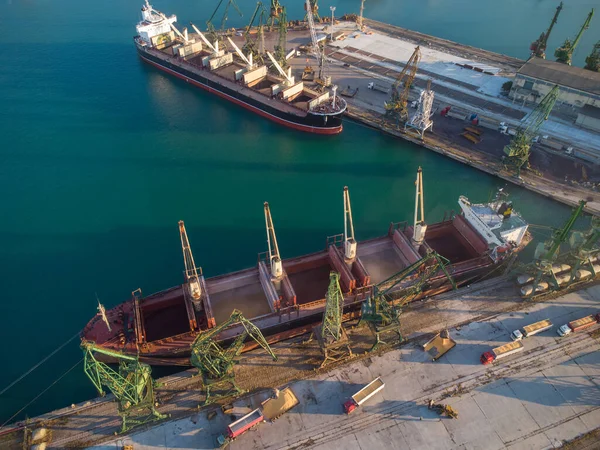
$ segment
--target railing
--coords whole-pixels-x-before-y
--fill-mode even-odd
[[[336,247],[340,247],[341,249],[342,244],[344,241],[344,235],[342,234],[338,234],[331,236],[327,236],[325,250],[328,250],[329,246],[332,245]]]
[[[402,232],[406,231],[406,229],[408,225],[407,221],[404,221],[400,222],[391,222],[388,231],[388,236],[392,236],[395,230],[398,230]]]

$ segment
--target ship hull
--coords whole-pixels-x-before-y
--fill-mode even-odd
[[[343,111],[338,114],[321,115],[309,113],[296,115],[278,109],[268,103],[277,101],[265,97],[264,102],[245,95],[242,89],[235,90],[208,78],[195,71],[188,70],[170,62],[169,58],[135,43],[138,53],[142,61],[170,75],[178,78],[194,86],[216,95],[274,122],[289,128],[308,133],[327,135],[333,135],[341,133],[343,129],[342,120]]]

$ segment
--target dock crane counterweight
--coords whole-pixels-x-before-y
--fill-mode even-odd
[[[346,185],[344,188],[344,255],[347,260],[352,260],[356,257],[357,249],[357,242],[355,239],[353,222],[351,206],[348,187]]]
[[[572,64],[572,57],[580,41],[584,31],[588,29],[594,14],[594,9],[592,9],[588,15],[584,23],[576,37],[573,41],[566,39],[561,47],[555,50],[555,55],[557,62],[559,62],[570,65]]]
[[[206,394],[205,405],[213,402],[218,398],[241,394],[246,392],[236,385],[234,371],[236,359],[243,350],[245,339],[249,336],[263,348],[276,362],[277,358],[258,327],[244,317],[241,311],[234,309],[227,321],[197,336],[191,347],[191,364],[198,369],[203,378]],[[226,350],[216,341],[216,337],[225,329],[236,324],[242,325],[243,331],[237,336]],[[224,393],[211,397],[211,390],[228,386]]]
[[[530,48],[531,52],[531,56],[534,56],[546,59],[546,53],[547,43],[554,25],[556,24],[563,7],[562,1],[557,8],[552,20],[547,31],[542,33],[538,39],[531,44]]]
[[[402,122],[408,121],[408,99],[411,86],[416,76],[417,70],[421,57],[420,47],[417,46],[407,63],[392,86],[391,93],[391,97],[389,101],[385,103],[385,116],[394,120],[398,126]]]
[[[371,351],[375,350],[379,345],[387,343],[380,338],[383,333],[393,333],[397,335],[398,343],[402,342],[403,338],[400,327],[400,316],[402,312],[401,308],[412,301],[425,290],[431,278],[441,273],[450,281],[453,289],[458,288],[447,267],[450,263],[448,260],[435,252],[430,252],[426,256],[387,279],[374,286],[372,293],[362,305],[361,310],[361,318],[358,325],[367,323],[376,339]]]
[[[109,350],[96,346],[93,342],[85,341],[80,344],[84,354],[84,372],[92,382],[101,396],[105,396],[104,386],[113,394],[118,404],[118,413],[122,420],[121,434],[127,431],[135,426],[166,418],[167,416],[158,412],[155,407],[156,400],[154,392],[154,382],[151,376],[151,369],[149,365],[140,362],[137,357],[128,356],[115,351]],[[119,369],[115,370],[105,363],[100,361],[95,357],[96,353],[116,359],[119,363]]]
[[[559,94],[559,88],[556,84],[535,108],[523,120],[514,137],[508,145],[504,147],[503,165],[508,170],[514,172],[517,177],[520,177],[520,173],[523,166],[528,166],[532,139],[536,137],[545,120],[547,120],[555,104]]]

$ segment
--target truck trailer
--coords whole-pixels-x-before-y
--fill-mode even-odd
[[[595,315],[591,315],[572,321],[567,324],[560,327],[557,331],[558,335],[562,337],[573,332],[577,332],[587,328],[594,325],[600,321],[600,313]]]
[[[381,92],[387,94],[390,92],[390,88],[376,82],[372,82],[368,83],[367,88],[373,90]]]
[[[529,337],[547,330],[553,327],[553,323],[548,319],[547,319],[525,326],[522,330],[516,330],[511,333],[511,338],[515,341],[521,340],[524,337]]]
[[[349,414],[366,401],[373,396],[382,390],[385,386],[384,382],[378,377],[360,390],[355,394],[347,401],[343,405],[345,413]]]
[[[511,342],[483,353],[480,358],[481,363],[485,365],[494,362],[494,361],[522,351],[524,347],[521,341],[514,341],[516,342]]]

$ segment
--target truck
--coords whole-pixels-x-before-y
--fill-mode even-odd
[[[258,408],[227,426],[227,436],[220,435],[217,439],[218,443],[222,446],[244,433],[257,424],[264,421],[264,417],[260,408]]]
[[[515,341],[495,348],[489,351],[483,353],[480,358],[480,362],[485,365],[493,362],[497,360],[511,355],[522,351],[524,347],[521,341]]]
[[[525,337],[529,337],[547,330],[553,327],[553,325],[549,319],[546,319],[523,327],[522,332],[519,329],[515,330],[511,333],[511,337],[513,341],[519,341]]]
[[[367,84],[368,89],[369,89],[381,92],[387,94],[390,92],[390,88],[388,87],[375,82],[371,82]]]
[[[343,405],[345,413],[349,414],[369,399],[379,392],[385,387],[385,383],[378,377],[360,390],[349,399]]]
[[[557,334],[561,337],[563,337],[573,332],[577,332],[592,326],[600,321],[600,313],[595,315],[591,315],[572,321],[567,324],[563,325],[557,330]]]

